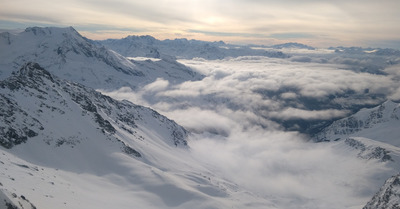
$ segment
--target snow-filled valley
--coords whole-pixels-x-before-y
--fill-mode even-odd
[[[18,34],[0,33],[0,208],[274,208],[382,208],[399,205],[398,180],[394,176],[400,173],[400,84],[400,58],[397,50],[335,47],[328,49],[317,49],[301,44],[291,43],[273,46],[236,46],[218,42],[206,42],[182,39],[160,41],[148,36],[102,41],[93,41],[83,37],[72,28],[42,28],[34,27]]]

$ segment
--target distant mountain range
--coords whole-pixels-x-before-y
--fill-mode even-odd
[[[176,62],[173,57],[166,57],[158,62],[146,61],[132,61],[121,55],[108,49],[103,46],[98,46],[91,41],[80,35],[76,30],[71,27],[67,28],[60,28],[50,27],[46,28],[32,27],[18,34],[13,34],[6,32],[0,33],[0,65],[3,69],[0,74],[0,78],[5,78],[10,75],[13,70],[18,70],[18,68],[27,62],[36,62],[53,74],[65,79],[81,83],[94,88],[111,89],[117,89],[123,86],[129,86],[133,89],[155,81],[158,77],[162,77],[174,83],[189,80],[194,80],[202,78],[202,76],[188,68]]]
[[[302,49],[315,50],[315,48],[304,44],[292,42],[289,43],[279,44],[271,46],[271,48],[279,49],[286,48],[295,48]]]
[[[281,58],[285,58],[289,56],[277,50],[257,50],[247,46],[232,45],[221,42],[210,42],[184,39],[164,40],[158,40],[151,36],[129,36],[122,39],[110,39],[102,41],[97,41],[95,42],[128,57],[133,57],[137,56],[142,57],[146,57],[159,58],[168,55],[180,58],[189,59],[199,57],[197,58],[212,59],[222,59],[227,57],[250,56],[263,56]]]

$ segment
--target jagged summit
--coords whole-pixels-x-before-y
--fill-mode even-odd
[[[53,77],[50,72],[41,67],[38,63],[32,62],[28,62],[21,67],[18,71],[12,73],[12,76],[0,82],[0,87],[4,88],[8,88],[12,90],[21,89],[23,86],[36,89],[46,94],[46,89],[42,89],[46,84],[46,79],[50,83],[54,83],[55,81]]]
[[[71,26],[63,28],[57,27],[29,27],[25,29],[25,32],[29,33],[33,33],[33,34],[38,36],[41,35],[52,35],[55,33],[71,34],[79,36],[82,36]]]
[[[51,74],[37,63],[33,62],[29,62],[25,64],[21,67],[21,68],[16,74],[20,77],[28,77],[32,78],[39,77],[45,77],[50,80],[53,80],[53,78]]]
[[[400,207],[400,174],[398,174],[388,179],[381,188],[379,192],[377,192],[371,200],[365,205],[363,209],[399,209]]]
[[[144,35],[138,36],[134,35],[130,35],[122,39],[140,40],[149,44],[151,44],[159,40],[157,40],[157,39],[152,36],[148,35]]]

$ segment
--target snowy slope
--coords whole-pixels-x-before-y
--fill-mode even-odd
[[[163,62],[163,67],[149,69],[150,67],[145,68],[139,67],[128,59],[115,52],[95,44],[91,41],[81,36],[73,27],[65,28],[47,27],[49,28],[32,27],[27,29],[23,32],[17,34],[13,34],[6,32],[0,34],[0,65],[3,69],[0,73],[0,78],[6,78],[13,70],[17,70],[22,65],[27,62],[35,62],[39,63],[50,72],[62,78],[81,83],[93,88],[114,89],[124,86],[128,86],[134,88],[153,81],[160,77],[166,80],[174,80],[183,81],[201,78],[198,74],[183,66],[179,66],[175,61],[170,59]],[[140,64],[147,66],[145,61]],[[168,76],[173,73],[175,76]]]
[[[222,59],[228,57],[251,56],[262,56],[282,58],[286,58],[288,56],[277,50],[259,50],[253,49],[247,46],[229,45],[221,41],[217,42],[208,42],[204,41],[183,39],[165,40],[158,40],[151,36],[129,36],[122,39],[110,39],[97,42],[125,56],[134,57],[146,57],[159,58],[167,55],[174,56],[178,58],[189,59],[199,57],[197,58],[212,59]]]
[[[275,208],[268,201],[241,189],[235,184],[215,175],[191,157],[186,139],[188,133],[174,122],[152,110],[126,101],[119,102],[79,84],[62,80],[51,74],[36,63],[28,63],[10,77],[0,82],[1,107],[0,116],[1,145],[0,150],[0,199],[16,205],[24,201],[38,208],[111,208],[170,208],[243,208],[250,205],[261,208]]]
[[[380,191],[376,193],[372,199],[367,204],[363,209],[396,209],[400,208],[400,174],[398,174],[388,179],[382,187],[381,187]]]
[[[390,161],[394,162],[391,166],[398,170],[400,169],[400,142],[400,104],[389,100],[378,106],[373,108],[365,108],[354,114],[348,117],[335,121],[330,125],[314,136],[314,140],[317,142],[337,141],[358,151],[358,157],[369,160],[372,159],[376,159],[383,162]]]
[[[147,158],[139,152],[140,148],[132,148],[129,141],[123,141],[125,135],[147,143],[153,143],[167,147],[187,147],[186,139],[187,135],[185,130],[174,122],[148,108],[138,106],[126,101],[118,102],[91,89],[75,83],[63,81],[55,77],[36,63],[27,63],[12,77],[0,82],[2,112],[0,129],[1,133],[0,144],[6,148],[20,149],[19,145],[31,142],[36,145],[43,144],[53,147],[71,147],[87,145],[95,145],[102,140],[111,142],[123,152],[135,157]],[[58,159],[42,159],[53,161]],[[34,151],[32,146],[30,152]]]
[[[330,141],[353,136],[370,138],[371,139],[400,147],[400,104],[392,101],[386,101],[386,102],[376,107],[370,109],[366,108],[363,109],[351,116],[336,121],[324,129],[319,133],[315,135],[314,139],[317,141]]]
[[[367,160],[379,161],[385,163],[396,171],[400,170],[400,108],[400,104],[392,101],[387,101],[376,107],[368,109],[363,109],[351,116],[334,122],[315,136],[314,140],[319,141],[330,141],[336,144],[344,150],[350,149],[354,151],[358,152],[357,157]],[[399,175],[389,178],[381,188],[363,209],[375,209],[400,208],[400,202]]]

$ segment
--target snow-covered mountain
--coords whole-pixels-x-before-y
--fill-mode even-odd
[[[122,39],[110,39],[96,42],[107,47],[127,57],[133,57],[137,56],[142,57],[146,57],[159,58],[168,55],[186,59],[196,58],[213,59],[222,59],[226,57],[251,56],[263,56],[283,58],[288,56],[278,50],[257,50],[247,46],[230,45],[221,41],[217,42],[210,42],[204,41],[183,39],[165,40],[158,40],[151,36],[129,36]]]
[[[389,100],[378,106],[373,108],[365,108],[354,114],[348,117],[335,121],[329,126],[325,128],[313,138],[318,142],[330,142],[337,143],[345,150],[349,148],[354,151],[358,152],[357,157],[367,160],[376,160],[385,163],[390,167],[398,171],[400,170],[400,107],[400,103]],[[363,209],[375,209],[400,208],[400,183],[399,182],[400,174],[388,179],[382,187]]]
[[[104,135],[111,138],[117,131],[116,127],[133,135],[136,135],[133,129],[142,126],[144,130],[160,130],[162,136],[167,138],[165,143],[176,146],[181,145],[186,145],[186,131],[175,123],[154,111],[150,109],[135,105],[128,102],[118,102],[93,90],[78,84],[69,82],[63,81],[53,76],[47,71],[35,63],[30,62],[26,64],[17,72],[12,76],[5,80],[0,82],[2,117],[3,124],[1,128],[0,144],[4,147],[11,148],[16,145],[26,142],[31,138],[40,136],[47,144],[56,145],[68,144],[73,145],[80,142],[83,138],[92,138],[95,134],[89,131],[89,127],[82,125],[76,127],[83,128],[78,132],[70,131],[59,135],[53,131],[58,130],[64,126],[70,128],[76,126],[78,121],[96,122],[90,127],[100,131],[100,135]],[[74,115],[79,118],[68,118]],[[145,121],[141,126],[140,121]],[[127,149],[124,145],[123,149]]]
[[[271,46],[271,48],[279,49],[286,48],[293,48],[302,49],[315,50],[315,48],[304,44],[293,42],[288,42],[290,43],[279,44]]]
[[[350,116],[333,122],[333,123],[314,136],[315,141],[331,141],[353,136],[360,137],[364,137],[396,146],[400,148],[400,129],[399,131],[400,123],[400,103],[389,100],[378,106],[373,108],[365,108]]]
[[[384,162],[387,161],[394,161],[398,162],[400,158],[400,104],[389,100],[382,104],[373,108],[365,108],[354,114],[348,117],[335,121],[314,136],[314,140],[317,142],[341,141],[346,145],[358,150],[358,157],[365,159],[377,159]]]
[[[176,82],[180,82],[202,78],[197,73],[186,67],[177,63],[174,59],[170,57],[157,61],[137,61],[135,63],[117,53],[96,44],[82,36],[73,27],[63,28],[50,27],[44,28],[37,27],[28,28],[23,32],[16,34],[5,32],[0,34],[0,65],[3,69],[0,74],[0,78],[4,79],[26,62],[36,62],[45,68],[50,72],[57,76],[95,88],[110,89],[115,89],[124,86],[129,86],[133,88],[155,81],[159,77]],[[159,62],[154,65],[153,62]]]
[[[29,62],[10,77],[0,82],[0,207],[37,208],[132,208],[132,205],[141,208],[225,208],[235,205],[240,208],[248,204],[271,205],[267,201],[241,189],[235,184],[216,176],[191,157],[187,143],[187,133],[184,128],[153,110],[124,101],[117,101],[83,85],[61,79],[53,75],[36,63]]]
[[[367,204],[363,209],[399,209],[400,207],[400,174],[398,174],[388,179],[385,183],[381,188]]]

